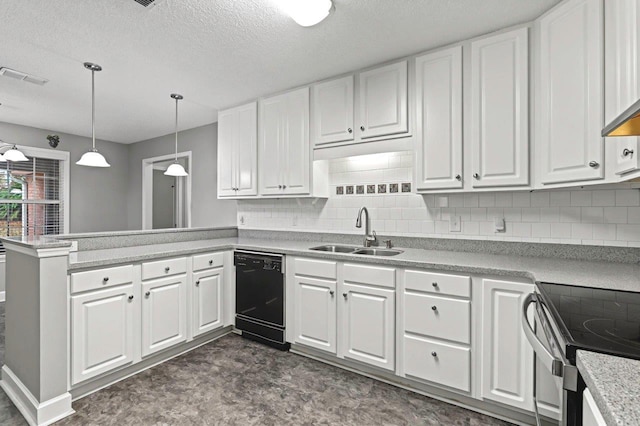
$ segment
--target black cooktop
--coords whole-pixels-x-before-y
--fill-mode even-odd
[[[615,290],[600,289],[541,282],[537,282],[537,286],[545,304],[552,315],[554,321],[558,326],[567,345],[566,355],[569,360],[575,363],[575,350],[580,349],[586,349],[603,353],[631,358],[640,359],[640,293]]]

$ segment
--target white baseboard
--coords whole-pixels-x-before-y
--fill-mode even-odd
[[[6,364],[2,368],[2,378],[0,385],[7,395],[16,406],[27,422],[32,426],[42,426],[49,425],[76,412],[71,408],[71,394],[68,392],[43,402],[39,402]]]
[[[0,291],[0,302],[5,302],[6,298],[6,291]]]

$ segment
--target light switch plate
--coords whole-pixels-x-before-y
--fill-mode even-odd
[[[500,218],[496,217],[495,219],[494,217],[494,224],[495,232],[505,232],[506,230],[505,222],[504,218]]]
[[[450,232],[461,232],[461,217],[459,216],[451,216],[450,219]]]

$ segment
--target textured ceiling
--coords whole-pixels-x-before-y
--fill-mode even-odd
[[[51,80],[44,87],[0,77],[0,121],[26,125],[86,136],[90,135],[90,72],[83,68],[82,62],[94,61],[105,69],[96,75],[97,111],[97,138],[128,143],[172,133],[174,104],[169,93],[182,93],[180,129],[191,128],[216,121],[218,110],[264,95],[492,31],[502,27],[531,20],[558,2],[553,0],[334,0],[336,11],[317,27],[301,28],[279,10],[275,0],[163,0],[154,8],[144,8],[132,0],[0,0],[0,65],[37,75]]]

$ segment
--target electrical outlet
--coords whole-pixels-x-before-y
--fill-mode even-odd
[[[504,218],[500,218],[496,217],[495,219],[494,217],[494,222],[495,232],[505,232],[506,230],[505,222]]]
[[[239,221],[241,225],[245,225],[245,218],[242,214],[239,219]]]
[[[461,232],[461,217],[459,216],[451,216],[450,219],[450,232]]]

